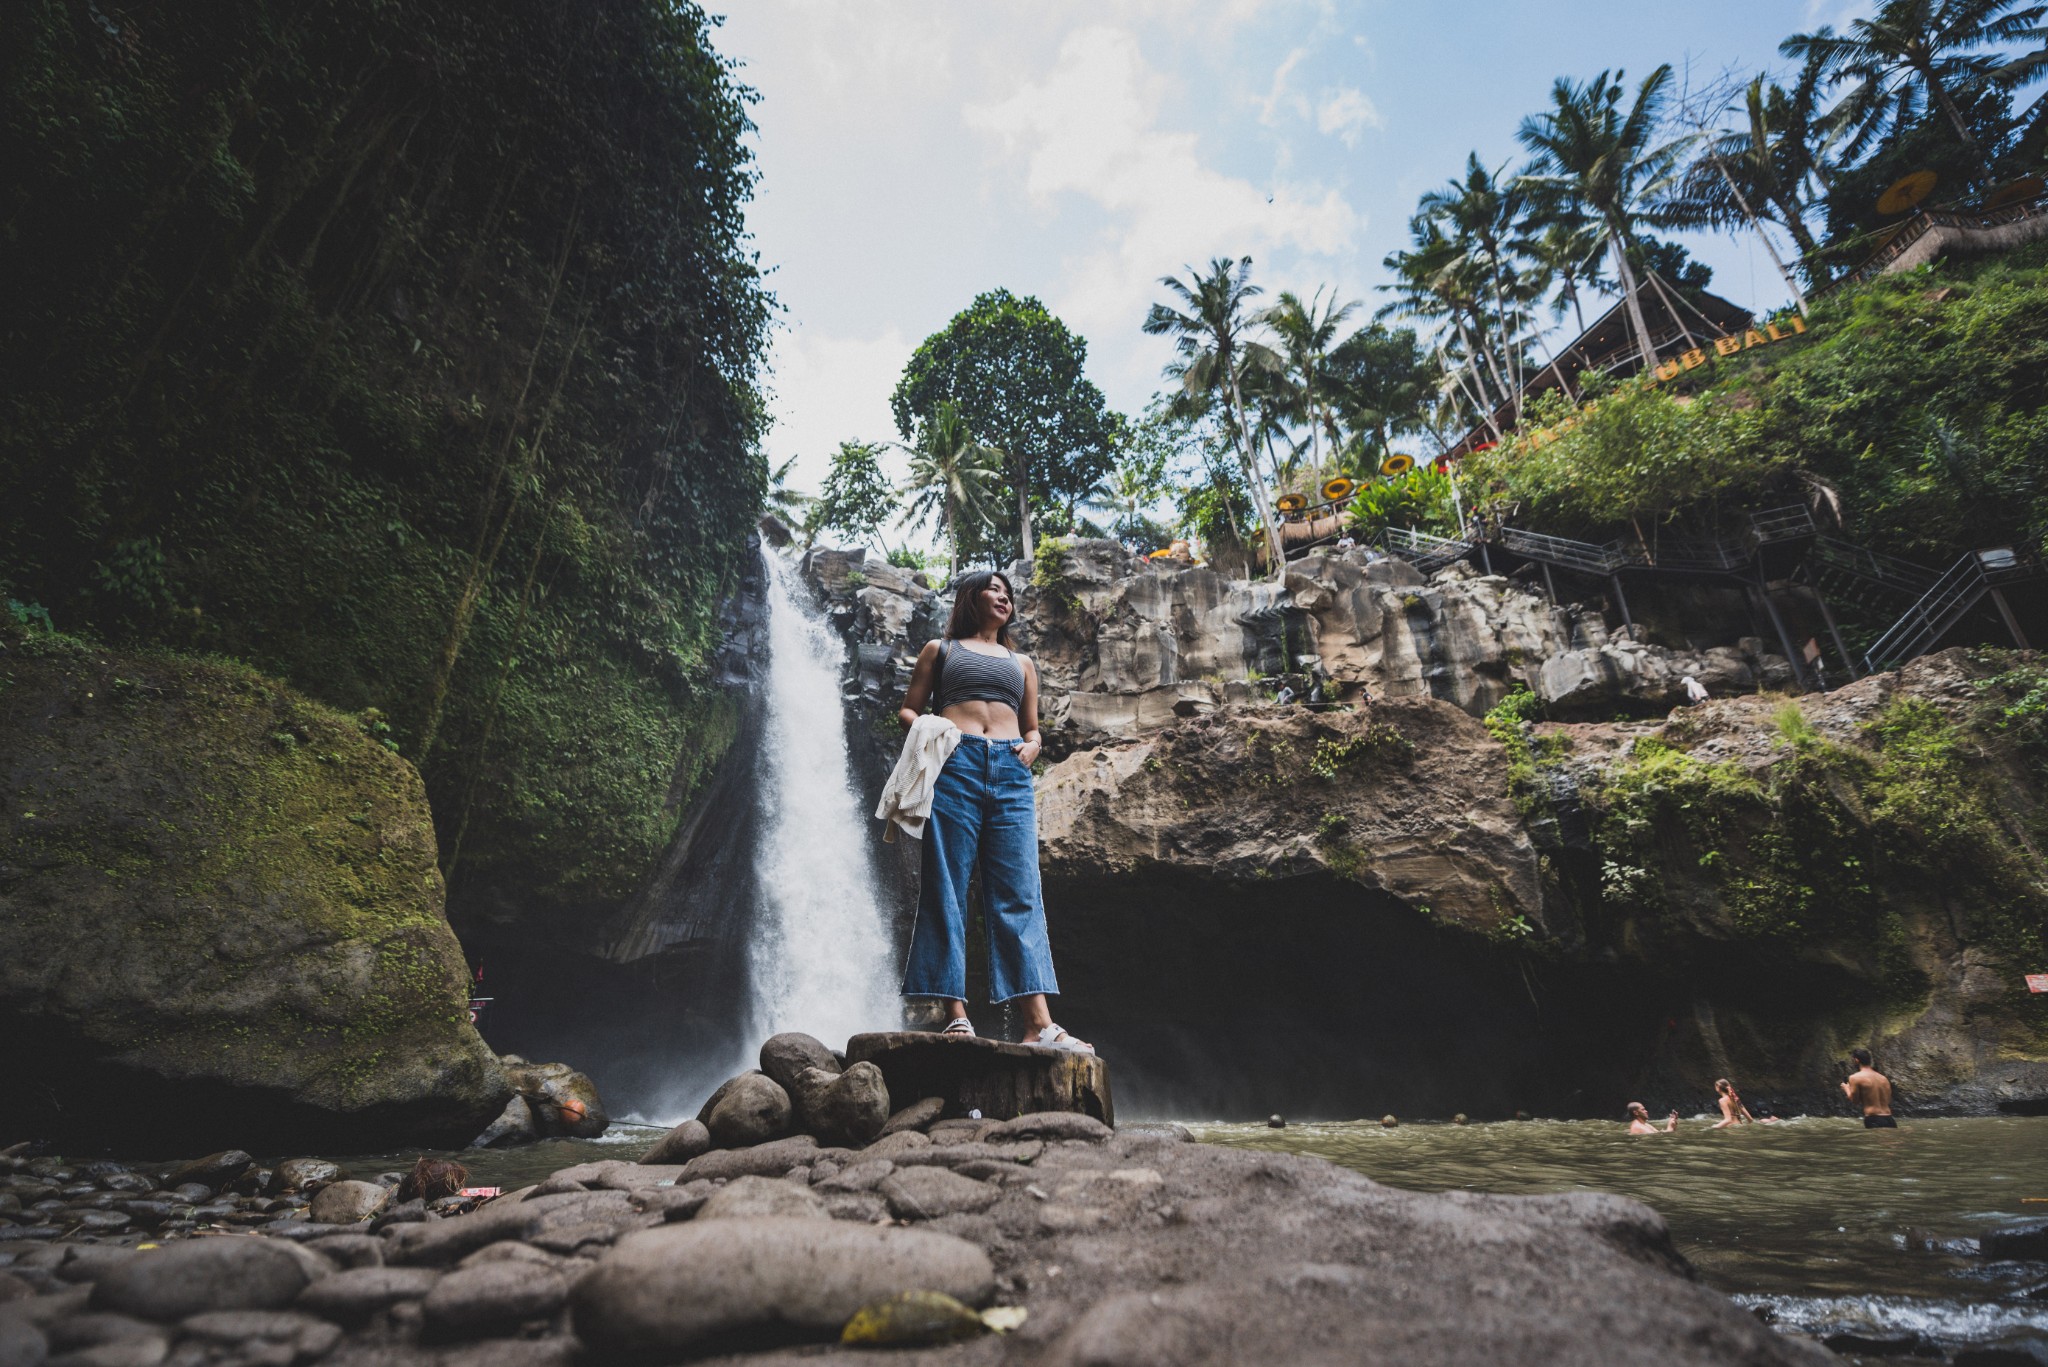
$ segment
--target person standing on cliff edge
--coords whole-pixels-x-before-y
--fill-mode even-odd
[[[1032,661],[1008,647],[1016,600],[1009,580],[1001,573],[984,571],[961,576],[943,639],[926,644],[918,658],[898,717],[910,735],[876,813],[923,840],[919,901],[902,989],[904,996],[941,998],[947,1003],[946,1035],[974,1036],[966,1011],[967,898],[971,873],[981,868],[993,1002],[1020,1001],[1029,1023],[1024,1043],[1090,1054],[1095,1050],[1052,1021],[1046,998],[1058,994],[1041,894],[1032,765],[1043,745],[1037,722],[1038,675]]]
[[[1851,1058],[1857,1066],[1855,1071],[1841,1086],[1850,1103],[1859,1108],[1865,1129],[1896,1128],[1896,1121],[1892,1114],[1892,1087],[1889,1079],[1874,1068],[1872,1054],[1868,1049],[1859,1047],[1851,1051]]]

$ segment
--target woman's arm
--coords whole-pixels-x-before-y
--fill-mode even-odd
[[[1018,755],[1028,767],[1035,762],[1042,748],[1042,739],[1038,723],[1038,678],[1035,663],[1027,657],[1018,656],[1024,675],[1024,688],[1023,707],[1019,715],[1020,728],[1025,743],[1018,748]]]
[[[901,724],[907,731],[923,713],[931,695],[941,644],[936,640],[927,643],[920,652],[911,677],[902,706],[897,714]]]

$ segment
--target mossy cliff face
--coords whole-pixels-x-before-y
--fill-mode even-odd
[[[2041,748],[2033,737],[2047,676],[2033,657],[1952,650],[1820,696],[1733,698],[1675,712],[1663,723],[1539,728],[1516,739],[1518,792],[1556,858],[1558,899],[1576,908],[1584,943],[1616,960],[1662,1000],[1666,1021],[1645,1073],[1652,1086],[1726,1074],[1748,1079],[1748,1091],[1806,1100],[1825,1089],[1850,1047],[1870,1045],[1911,1109],[1981,1111],[2048,1107],[2048,997],[2028,992],[2023,976],[2048,968],[2048,818]]]
[[[1911,1113],[2048,1109],[2048,998],[2027,993],[2023,974],[2048,969],[2047,672],[2030,659],[1950,652],[1821,696],[1738,696],[1643,723],[1529,724],[1532,707],[1503,705],[1483,725],[1445,702],[1412,698],[1346,712],[1235,705],[1067,756],[1038,785],[1047,906],[1066,999],[1061,1020],[1117,1052],[1120,1089],[1138,1105],[1211,1113],[1286,1107],[1300,1114],[1616,1114],[1627,1100],[1701,1108],[1717,1076],[1734,1076],[1750,1101],[1809,1111],[1840,1110],[1841,1062],[1855,1045],[1872,1046]]]
[[[174,1152],[213,1145],[338,1147],[467,1141],[502,1108],[510,1092],[494,1057],[467,1021],[465,961],[445,918],[432,824],[418,775],[366,726],[239,665],[111,653],[57,636],[0,635],[0,1030],[9,1041],[9,1126],[14,1131]]]

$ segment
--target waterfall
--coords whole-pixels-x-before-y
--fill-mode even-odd
[[[756,870],[758,913],[749,948],[754,1043],[778,1031],[801,1030],[837,1049],[853,1033],[894,1028],[901,1022],[897,959],[881,907],[870,858],[870,842],[878,837],[852,781],[841,681],[845,645],[818,611],[794,566],[765,545],[769,639],[759,791],[761,821]]]

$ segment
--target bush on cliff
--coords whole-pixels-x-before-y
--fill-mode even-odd
[[[0,580],[64,625],[115,642],[232,654],[348,712],[376,706],[425,777],[457,884],[473,904],[602,905],[631,890],[670,830],[666,798],[688,791],[731,729],[722,701],[702,684],[716,607],[765,488],[755,371],[771,306],[745,239],[747,101],[695,4],[642,0],[290,4],[261,0],[159,7],[25,0],[0,16],[0,156],[9,168],[0,226]]]
[[[0,619],[0,1037],[8,1041],[9,1123],[17,1136],[65,1137],[164,1154],[222,1146],[335,1148],[467,1142],[502,1109],[510,1091],[495,1059],[467,1020],[465,962],[445,917],[426,797],[413,768],[352,719],[236,663],[109,651]]]
[[[2048,244],[2036,244],[1990,260],[1943,262],[1839,291],[1817,302],[1806,334],[1712,362],[1663,386],[1592,384],[1593,405],[1578,414],[1556,396],[1534,409],[1517,438],[1472,460],[1468,477],[1497,506],[1520,504],[1518,518],[1532,526],[1578,535],[1606,535],[1637,518],[1645,529],[1666,516],[1697,527],[1768,501],[1834,500],[1851,536],[1894,554],[1945,564],[1967,549],[2008,542],[2039,548],[2048,542],[2048,490],[2038,453],[2048,439]]]

